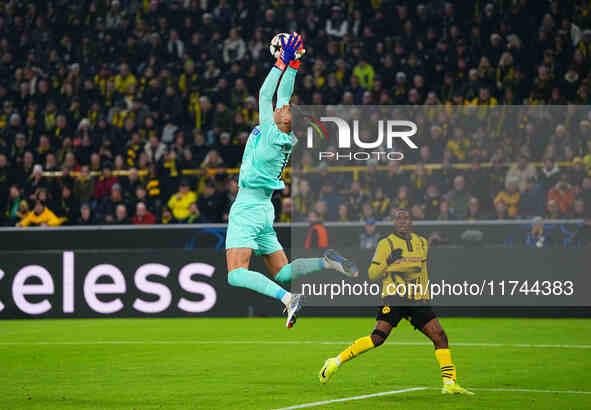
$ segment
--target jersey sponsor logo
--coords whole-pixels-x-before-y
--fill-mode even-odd
[[[258,136],[260,134],[260,130],[256,127],[255,127],[252,132],[253,135]]]
[[[418,257],[405,257],[403,258],[398,260],[394,263],[415,263],[422,262],[423,260],[422,258]]]
[[[391,310],[389,306],[384,306],[382,309],[382,314],[386,314],[390,313]]]

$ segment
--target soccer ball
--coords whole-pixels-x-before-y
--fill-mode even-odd
[[[290,35],[289,33],[280,33],[275,35],[272,40],[269,47],[271,55],[275,58],[279,58],[282,49],[281,38],[282,37],[284,38],[284,42],[287,43]],[[299,59],[305,53],[305,49],[296,51],[296,59]]]

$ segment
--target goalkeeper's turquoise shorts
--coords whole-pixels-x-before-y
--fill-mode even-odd
[[[226,236],[226,249],[237,248],[248,248],[252,249],[256,255],[268,255],[283,249],[273,228],[273,224],[275,217],[275,210],[271,200],[273,190],[247,188],[241,187],[229,213],[229,218]]]

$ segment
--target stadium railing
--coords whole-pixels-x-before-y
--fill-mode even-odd
[[[239,173],[239,168],[209,168],[207,169],[185,169],[180,172],[181,175],[193,176],[198,175],[213,176],[219,174],[235,175]],[[367,166],[337,166],[324,168],[330,173],[352,173],[355,181],[358,180],[359,174],[367,171]],[[43,172],[43,176],[51,178],[63,176],[63,171],[53,171],[51,172]],[[441,163],[430,163],[425,165],[426,170],[439,170],[443,167]],[[452,169],[470,169],[471,163],[461,163],[459,164],[452,164]],[[116,170],[112,173],[117,176],[128,176],[131,172],[127,170]],[[318,173],[322,169],[314,167],[302,169],[304,173]],[[401,169],[405,171],[412,171],[416,169],[416,165],[401,165]],[[572,162],[560,162],[556,163],[559,167],[570,167]],[[480,164],[481,168],[488,168],[492,167],[492,163],[488,162]],[[388,166],[378,166],[376,171],[388,171]],[[139,170],[138,173],[141,177],[147,175],[148,170]],[[538,162],[531,163],[537,168],[543,167],[543,163]],[[285,172],[290,175],[294,168],[288,167]],[[92,171],[90,176],[99,176],[100,172]],[[77,176],[79,172],[71,172],[71,175]],[[511,166],[516,163],[506,163],[505,166]]]

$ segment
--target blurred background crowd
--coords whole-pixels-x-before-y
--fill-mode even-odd
[[[257,92],[273,62],[267,46],[275,33],[296,31],[303,34],[307,51],[297,78],[293,103],[303,105],[380,105],[431,106],[437,111],[420,137],[420,149],[403,162],[364,161],[361,170],[333,172],[331,163],[320,164],[309,153],[293,161],[286,189],[274,197],[278,222],[388,220],[392,207],[408,207],[416,219],[505,219],[521,217],[590,218],[591,207],[591,108],[585,110],[591,99],[591,1],[505,0],[488,1],[298,0],[252,1],[238,0],[57,0],[44,2],[11,0],[0,2],[0,213],[2,225],[13,226],[224,222],[237,189],[236,172],[249,132],[258,123]],[[445,113],[463,107],[503,107],[511,105],[563,105],[563,116],[551,126],[533,117],[522,119],[515,133],[486,127],[471,134],[450,122]],[[584,106],[572,112],[566,105]]]

